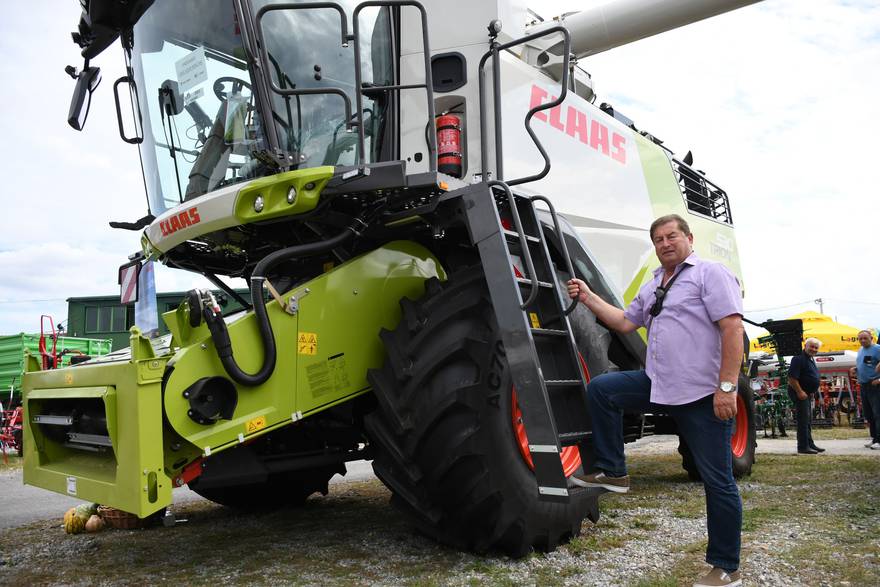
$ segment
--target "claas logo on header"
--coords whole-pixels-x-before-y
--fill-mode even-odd
[[[163,236],[168,236],[185,227],[194,225],[200,222],[200,217],[196,205],[175,215],[167,219],[160,221],[160,228]]]

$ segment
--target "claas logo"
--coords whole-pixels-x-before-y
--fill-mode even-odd
[[[197,207],[193,207],[167,219],[160,221],[160,228],[163,236],[168,236],[184,227],[195,225],[200,222],[200,218]]]

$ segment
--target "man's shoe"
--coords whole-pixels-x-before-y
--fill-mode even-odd
[[[588,474],[574,475],[569,479],[573,484],[582,487],[590,487],[603,488],[609,491],[619,493],[628,493],[630,484],[628,475],[617,477],[608,476],[602,472]]]
[[[819,453],[822,453],[826,451],[827,450],[814,445],[810,447],[813,450]]]
[[[819,451],[811,449],[805,449],[803,450],[798,450],[797,453],[800,454],[812,454],[810,455],[818,454]]]
[[[864,445],[865,448],[872,448],[870,447],[874,444],[873,440],[871,440],[865,444]]]
[[[873,450],[880,450],[880,442],[875,442],[871,444],[869,448]]]
[[[738,587],[742,585],[741,575],[740,571],[736,571],[728,573],[722,569],[716,567],[696,582],[692,587]]]

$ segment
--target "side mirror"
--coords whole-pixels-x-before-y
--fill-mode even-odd
[[[142,266],[140,260],[136,260],[119,267],[118,278],[118,282],[120,286],[120,303],[125,304],[134,302],[138,300],[138,292],[139,276]]]
[[[77,74],[73,67],[68,66],[66,72],[76,79],[76,83],[71,101],[68,117],[68,124],[76,130],[81,131],[83,128],[88,115],[92,94],[101,82],[100,68],[87,66]]]

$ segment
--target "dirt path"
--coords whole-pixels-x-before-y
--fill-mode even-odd
[[[817,440],[817,445],[827,450],[825,454],[838,455],[852,455],[875,456],[880,459],[880,451],[867,449],[863,446],[868,440],[867,433],[865,437],[828,440]],[[627,446],[626,454],[669,454],[677,452],[678,440],[677,435],[661,435],[641,439]],[[796,454],[796,439],[792,436],[785,438],[764,438],[759,432],[757,454]],[[813,458],[806,455],[801,455],[805,458]]]

